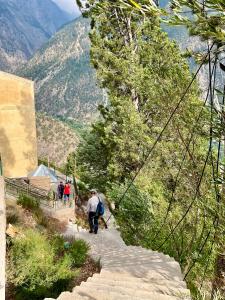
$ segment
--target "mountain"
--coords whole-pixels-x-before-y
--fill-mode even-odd
[[[40,159],[46,160],[49,156],[49,160],[54,163],[58,166],[63,166],[66,162],[68,155],[75,150],[79,143],[79,138],[78,134],[67,125],[60,121],[52,118],[43,114],[37,114],[36,124],[37,124],[38,153],[39,160]]]
[[[30,58],[34,53],[38,49],[64,24],[71,20],[71,16],[59,8],[55,3],[50,0],[0,0],[0,70],[11,72],[16,67]]]
[[[44,45],[24,67],[18,69],[17,74],[35,81],[36,90],[35,93],[37,110],[56,117],[64,117],[74,119],[78,121],[87,122],[91,121],[97,113],[97,107],[103,98],[103,93],[96,85],[95,71],[90,64],[90,43],[88,35],[90,27],[89,20],[79,17],[78,19],[66,25],[59,31]]]

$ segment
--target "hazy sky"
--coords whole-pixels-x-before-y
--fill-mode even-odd
[[[77,9],[76,1],[74,0],[52,0],[55,2],[63,9],[71,13],[75,13],[78,14],[79,12],[78,7]]]

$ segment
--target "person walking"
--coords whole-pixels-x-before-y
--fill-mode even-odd
[[[60,181],[59,186],[58,184],[57,191],[58,199],[62,200],[64,192],[64,185],[62,181]]]
[[[87,205],[88,220],[89,222],[90,229],[89,233],[93,233],[97,234],[98,230],[98,214],[96,214],[97,206],[98,208],[99,199],[97,195],[97,191],[93,189],[89,192],[91,193],[91,198],[89,198]]]
[[[66,182],[65,186],[64,187],[64,205],[66,205],[67,201],[69,204],[70,196],[70,189],[71,191],[69,182]]]

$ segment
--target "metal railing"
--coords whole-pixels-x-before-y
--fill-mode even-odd
[[[21,179],[9,178],[5,178],[5,183],[6,193],[16,197],[20,194],[25,194],[30,196],[40,203],[41,205],[46,206],[51,208],[55,208],[56,207],[55,202],[56,201],[55,197],[51,197],[47,191],[43,189],[37,187],[31,184],[26,183],[26,182]]]

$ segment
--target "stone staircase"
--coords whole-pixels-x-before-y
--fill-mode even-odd
[[[96,235],[83,230],[78,232],[76,225],[70,224],[65,235],[83,239],[90,245],[90,254],[97,262],[99,259],[101,266],[101,272],[88,279],[87,282],[83,282],[80,286],[75,287],[72,292],[63,292],[58,298],[58,300],[149,300],[191,300],[190,292],[187,288],[183,278],[179,264],[172,258],[167,255],[135,246],[126,246],[118,231],[112,226],[107,230],[102,230]],[[44,299],[47,300],[54,300],[52,299]]]

